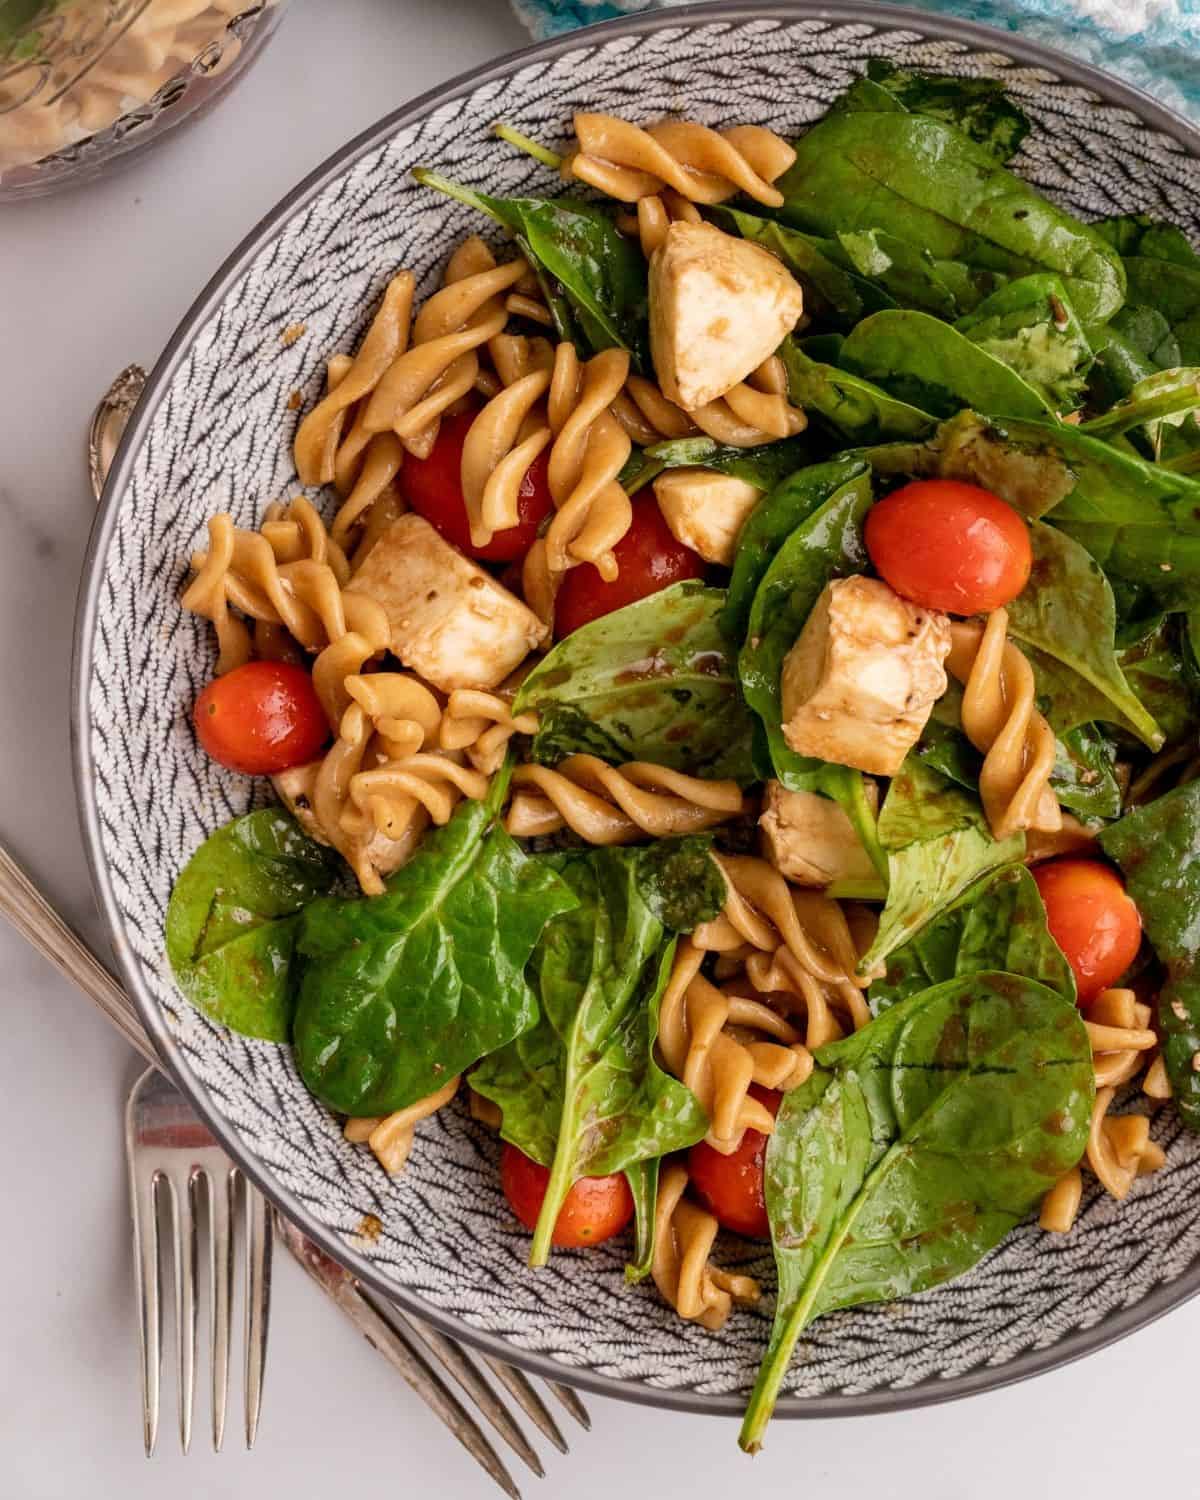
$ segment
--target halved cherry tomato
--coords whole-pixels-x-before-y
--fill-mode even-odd
[[[250,662],[210,682],[197,698],[193,718],[200,743],[210,756],[230,769],[252,775],[271,775],[314,759],[329,738],[328,723],[307,670],[293,664],[266,660]]]
[[[692,1185],[705,1205],[723,1227],[750,1238],[768,1238],[770,1233],[764,1194],[764,1165],[768,1136],[748,1128],[736,1150],[728,1155],[721,1154],[705,1141],[690,1148],[689,1172]],[[782,1095],[753,1084],[748,1092],[775,1114],[779,1111]]]
[[[684,580],[704,577],[705,563],[697,553],[677,540],[668,527],[652,493],[648,492],[633,500],[633,518],[629,530],[613,549],[620,573],[614,581],[606,583],[595,566],[585,562],[568,572],[559,590],[555,610],[555,636],[560,639],[596,619]]]
[[[599,1244],[617,1234],[628,1224],[634,1209],[631,1191],[622,1173],[579,1179],[568,1193],[559,1214],[552,1238],[553,1246],[575,1248]],[[506,1198],[524,1227],[532,1230],[536,1225],[550,1176],[549,1169],[533,1161],[510,1143],[505,1143],[501,1160],[501,1181]]]
[[[491,542],[482,548],[473,546],[461,482],[462,447],[480,408],[473,405],[465,411],[442,420],[438,437],[428,458],[423,460],[406,455],[398,477],[400,488],[411,509],[430,523],[445,539],[470,556],[483,561],[507,562],[524,556],[536,538],[540,522],[554,509],[548,482],[549,451],[544,449],[525,474],[518,496],[519,525],[494,534]]]
[[[1046,908],[1049,929],[1075,974],[1080,1006],[1085,1006],[1118,980],[1136,957],[1141,941],[1141,918],[1118,873],[1097,859],[1064,858],[1037,865],[1032,871]]]
[[[902,597],[922,607],[966,615],[994,610],[1011,602],[1024,588],[1031,571],[1032,555],[1027,524],[1011,506],[987,490],[954,480],[924,480],[907,485],[879,501],[867,514],[864,539],[872,562],[883,579]]]

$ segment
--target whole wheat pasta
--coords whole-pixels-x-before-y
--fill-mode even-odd
[[[1061,828],[1062,813],[1049,782],[1055,759],[1055,734],[1035,706],[1036,685],[1032,666],[1018,648],[1007,639],[1008,617],[1006,609],[993,610],[984,627],[976,621],[954,621],[951,626],[952,645],[945,666],[964,686],[962,722],[966,735],[985,756],[980,778],[980,795],[994,836],[999,840],[1026,829],[1053,832]]]
[[[630,762],[617,769],[590,755],[576,754],[565,759],[555,768],[532,764],[518,766],[512,776],[513,797],[504,823],[509,833],[521,838],[550,833],[567,826],[589,843],[600,845],[627,844],[648,836],[656,838],[701,831],[742,814],[746,803],[736,782],[704,780],[646,762]]]
[[[670,226],[674,222],[701,223],[702,216],[694,204],[673,189],[665,188],[661,193],[637,199],[635,213],[619,215],[617,222],[621,231],[638,237],[644,255],[649,259],[665,240]]]
[[[455,1076],[439,1090],[403,1109],[384,1117],[350,1117],[345,1123],[344,1138],[355,1143],[367,1143],[381,1166],[390,1176],[400,1173],[406,1164],[414,1142],[416,1126],[439,1110],[453,1098],[460,1084],[460,1076]]]
[[[699,972],[705,952],[688,938],[679,944],[672,973],[660,1003],[658,1046],[666,1070],[686,1085],[696,1097],[709,1120],[708,1143],[725,1155],[737,1149],[746,1128],[773,1134],[774,1115],[748,1093],[751,1083],[788,1091],[806,1081],[812,1070],[812,1056],[788,1021],[764,1003],[718,989]]]
[[[557,511],[544,537],[546,563],[551,573],[561,573],[580,562],[592,562],[607,581],[617,578],[617,566],[612,550],[628,530],[633,515],[629,498],[616,480],[632,450],[631,440],[608,408],[627,380],[630,356],[626,350],[607,349],[582,365],[572,344],[564,342],[558,345],[548,393],[547,413],[554,440],[549,454],[548,485]]]
[[[538,727],[537,715],[529,712],[513,717],[510,702],[500,694],[459,688],[449,695],[440,723],[438,742],[443,750],[464,752],[472,767],[488,775],[494,774],[503,762],[513,735],[533,735]]]
[[[397,355],[371,393],[360,419],[363,431],[370,434],[392,430],[409,452],[427,458],[436,439],[442,413],[472,389],[479,371],[478,350],[504,329],[509,316],[501,296],[524,274],[526,267],[521,259],[499,266],[481,240],[474,237],[453,253],[442,288],[429,298],[412,324],[410,345]]]
[[[1055,1233],[1067,1233],[1073,1227],[1081,1204],[1083,1187],[1082,1175],[1078,1167],[1074,1167],[1060,1179],[1042,1200],[1039,1216],[1039,1225],[1044,1230]]]
[[[636,374],[629,377],[622,392],[613,401],[610,409],[632,440],[646,446],[658,441],[680,438],[702,433],[725,445],[741,447],[759,446],[798,434],[808,426],[805,413],[789,403],[785,368],[778,356],[770,356],[745,380],[719,398],[687,414],[668,399],[656,383]]]
[[[461,484],[474,546],[487,547],[496,531],[512,528],[519,522],[518,502],[522,483],[530,465],[551,441],[553,435],[544,414],[534,412],[551,386],[549,370],[534,370],[514,380],[492,398],[471,424],[462,449]]]
[[[662,440],[673,440],[697,435],[699,430],[686,412],[665,397],[657,383],[632,373],[626,381],[624,389],[612,399],[610,410],[632,441],[647,447]]]
[[[711,1264],[710,1257],[718,1230],[716,1218],[684,1197],[688,1181],[687,1168],[674,1162],[661,1170],[656,1209],[652,1276],[661,1295],[680,1316],[713,1331],[722,1327],[734,1306],[752,1306],[760,1300],[760,1288],[754,1278],[725,1272]]]
[[[563,161],[563,175],[576,178],[621,201],[634,202],[671,188],[692,203],[718,204],[740,191],[766,206],[780,207],[784,197],[772,184],[795,162],[795,151],[774,132],[758,126],[740,126],[718,132],[700,124],[680,121],[665,122],[644,128],[610,115],[579,111],[573,119],[578,148]]]

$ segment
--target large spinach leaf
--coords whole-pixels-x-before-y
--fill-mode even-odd
[[[550,278],[552,291],[559,291],[569,304],[574,324],[560,311],[562,297],[553,295],[547,300],[559,338],[583,344],[584,352],[594,353],[613,347],[628,349],[639,369],[650,372],[647,264],[638,244],[619,233],[610,215],[594,204],[568,199],[504,199],[481,193],[420,167],[412,173],[416,180],[490,216],[514,234],[539,271]]]
[[[1099,566],[1082,545],[1053,527],[1033,520],[1029,529],[1034,561],[1029,583],[1021,595],[1009,605],[1009,633],[1079,676],[1106,699],[1112,708],[1104,717],[1127,726],[1152,749],[1160,748],[1164,738],[1153,718],[1129,686],[1117,660],[1115,642],[1116,620],[1112,589]]]
[[[1195,681],[1188,667],[1183,636],[1184,617],[1159,615],[1125,625],[1120,634],[1118,660],[1131,687],[1155,718],[1167,743],[1177,743],[1194,729],[1199,717]]]
[[[1126,273],[1129,303],[1154,309],[1167,322],[1179,351],[1173,363],[1200,364],[1200,257],[1181,229],[1143,214],[1127,214],[1103,221],[1094,227],[1121,255]]]
[[[176,882],[168,905],[165,923],[166,953],[181,992],[214,1020],[244,1035],[279,1042],[290,1040],[295,994],[294,950],[303,908],[330,889],[336,879],[337,857],[308,839],[289,815],[275,807],[239,817],[210,836],[192,856]]]
[[[295,1020],[296,1061],[305,1084],[324,1104],[349,1115],[382,1115],[406,1107],[441,1087],[449,1078],[524,1032],[537,1018],[537,1003],[524,975],[524,967],[547,921],[575,906],[575,895],[547,861],[527,857],[494,819],[508,778],[501,774],[487,802],[464,802],[447,825],[428,836],[409,863],[390,878],[384,895],[367,900],[322,899],[306,908],[299,948],[307,960]]]
[[[1200,1130],[1200,1074],[1195,1061],[1200,1055],[1200,781],[1177,788],[1127,816],[1100,835],[1101,846],[1124,872],[1128,892],[1138,906],[1146,936],[1168,972],[1158,1000],[1158,1018],[1164,1039],[1163,1051],[1176,1109],[1191,1130]]]
[[[887,962],[886,973],[870,985],[869,1001],[876,1014],[912,995],[954,978],[985,971],[1001,971],[1036,980],[1074,1004],[1077,993],[1073,974],[1060,948],[1049,933],[1044,906],[1033,877],[1022,864],[1006,864],[973,884],[963,895],[911,941],[893,952]]]
[[[766,1196],[780,1283],[773,1331],[745,1417],[740,1442],[750,1452],[759,1447],[797,1339],[806,1327],[828,1311],[925,1291],[967,1271],[1005,1236],[1084,1152],[1094,1094],[1091,1052],[1082,1019],[1060,995],[1027,977],[987,972],[958,977],[905,999],[852,1037],[819,1050],[812,1078],[785,1098],[766,1154]]]
[[[1026,845],[1022,833],[1000,842],[992,837],[978,799],[910,754],[889,788],[878,821],[878,839],[887,855],[887,896],[873,944],[860,962],[860,972],[870,974],[899,948],[911,941],[987,871],[1021,858]]]
[[[577,906],[549,923],[531,959],[530,976],[541,1008],[537,1025],[485,1061],[472,1077],[472,1087],[501,1107],[503,1136],[551,1170],[531,1249],[530,1265],[543,1265],[548,1258],[553,1230],[567,1193],[579,1178],[621,1171],[695,1143],[708,1129],[705,1114],[690,1090],[659,1068],[653,1057],[659,998],[670,976],[674,947],[640,889],[642,850],[600,849],[558,860],[558,868],[577,898]],[[713,916],[720,908],[720,896],[707,910]]]
[[[874,836],[874,819],[867,803],[860,771],[797,754],[786,744],[782,724],[782,666],[824,588],[831,579],[861,572],[868,563],[861,528],[873,497],[867,466],[858,464],[848,478],[844,466],[836,462],[807,470],[809,494],[829,486],[828,498],[801,521],[779,548],[762,575],[750,609],[745,643],[737,660],[745,700],[762,723],[775,776],[787,789],[820,791],[841,803],[879,868],[884,864]]]
[[[766,571],[788,537],[835,492],[865,474],[864,464],[851,456],[800,469],[772,490],[756,507],[740,532],[727,598],[718,623],[728,639],[740,646],[746,637],[753,600]]]
[[[556,646],[526,678],[514,702],[514,714],[534,710],[540,718],[532,749],[533,759],[551,765],[576,752],[590,753],[615,763],[637,759],[712,778],[730,777],[748,783],[755,779],[750,758],[751,723],[739,693],[734,657],[718,623],[726,601],[725,591],[686,581],[625,607],[575,631]]]
[[[953,77],[910,71],[882,58],[868,59],[866,79],[857,80],[833,106],[832,110],[901,111],[935,118],[958,129],[1002,164],[1014,155],[1031,128],[1029,118],[1008,97],[1001,82],[988,78]]]
[[[809,232],[830,237],[846,231],[881,230],[930,255],[936,261],[960,265],[959,312],[968,312],[1004,280],[1040,272],[1058,273],[1085,327],[1101,324],[1115,313],[1124,300],[1125,278],[1119,254],[1096,233],[1043,198],[1025,182],[997,164],[992,154],[950,125],[918,114],[831,112],[796,143],[797,160],[777,184],[786,199],[779,218]]]
[[[1039,274],[1016,279],[990,295],[972,312],[957,322],[956,329],[989,355],[1007,365],[1041,396],[1052,410],[1072,411],[1082,404],[1087,374],[1094,360],[1093,351],[1060,277],[1052,274]],[[977,401],[970,404],[982,409]]]
[[[920,439],[929,436],[936,426],[936,418],[890,394],[880,386],[849,371],[814,359],[799,346],[795,339],[788,338],[780,350],[787,370],[790,397],[793,403],[818,416],[844,438],[861,443],[880,443],[896,439]]]
[[[874,314],[855,327],[842,346],[839,363],[850,372],[874,383],[892,396],[921,411],[948,418],[966,407],[984,413],[1043,418],[1053,410],[1046,398],[1009,365],[968,336],[927,313],[905,310],[890,310]]]

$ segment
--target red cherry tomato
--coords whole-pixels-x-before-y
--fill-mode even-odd
[[[1138,953],[1141,939],[1141,918],[1118,873],[1101,861],[1083,858],[1063,858],[1038,865],[1032,870],[1046,909],[1049,929],[1075,974],[1080,1006],[1085,1006],[1121,977]]]
[[[595,566],[586,562],[568,572],[558,592],[555,610],[555,635],[560,639],[598,618],[684,580],[704,577],[705,567],[702,557],[673,537],[651,492],[633,500],[633,518],[630,528],[613,549],[620,575],[611,583],[605,581]]]
[[[552,1238],[553,1245],[568,1248],[596,1245],[616,1235],[627,1225],[634,1211],[632,1195],[624,1174],[618,1173],[602,1177],[580,1179],[571,1188],[559,1213]],[[524,1227],[532,1230],[536,1225],[550,1176],[549,1169],[531,1160],[513,1145],[505,1143],[501,1161],[501,1181],[506,1198]]]
[[[226,767],[250,775],[271,775],[314,759],[330,737],[327,721],[307,670],[288,662],[253,661],[211,681],[198,697],[194,710],[194,722],[200,743],[210,756]]]
[[[398,477],[401,490],[411,509],[430,523],[446,539],[468,555],[483,561],[507,562],[522,557],[536,539],[540,522],[554,509],[548,482],[549,452],[544,449],[525,474],[518,496],[519,525],[494,534],[491,542],[481,548],[473,546],[461,482],[462,448],[479,409],[474,406],[458,414],[443,419],[431,455],[423,460],[406,455]]]
[[[722,1155],[706,1142],[692,1146],[689,1157],[689,1172],[692,1184],[705,1205],[723,1227],[747,1237],[764,1239],[770,1236],[764,1193],[764,1163],[768,1136],[754,1130],[746,1130],[737,1149],[729,1155]],[[752,1085],[749,1093],[776,1114],[781,1101],[781,1094]]]
[[[900,596],[922,607],[966,615],[994,610],[1008,604],[1023,590],[1031,572],[1032,557],[1028,528],[1014,508],[982,488],[952,480],[917,481],[893,492],[870,509],[865,526],[865,541],[872,563],[883,578]]]

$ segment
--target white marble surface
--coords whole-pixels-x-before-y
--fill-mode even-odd
[[[0,228],[0,833],[70,916],[101,942],[83,862],[69,764],[67,705],[73,598],[92,509],[81,455],[87,415],[112,374],[131,359],[149,363],[211,271],[268,206],[331,150],[412,94],[523,41],[504,0],[299,0],[253,77],[207,120],[117,178],[59,199],[3,210]],[[421,1405],[280,1254],[263,1425],[255,1453],[242,1452],[235,1430],[219,1459],[206,1450],[203,1406],[193,1456],[181,1459],[168,1414],[156,1459],[142,1458],[120,1112],[137,1063],[76,994],[0,923],[4,1029],[0,1039],[0,1138],[3,1154],[3,1233],[0,1237],[0,1500],[89,1500],[93,1497],[254,1497],[432,1493],[481,1498],[495,1492]],[[590,1399],[594,1432],[572,1436],[571,1458],[548,1454],[548,1480],[523,1480],[525,1495],[572,1493],[576,1500],[605,1500],[614,1492],[721,1500],[738,1486],[861,1499],[994,1500],[1078,1492],[1108,1498],[1144,1489],[1181,1496],[1196,1494],[1195,1356],[1200,1310],[1195,1303],[1113,1349],[1038,1381],[961,1404],[858,1422],[779,1426],[754,1465],[736,1453],[734,1425]]]

